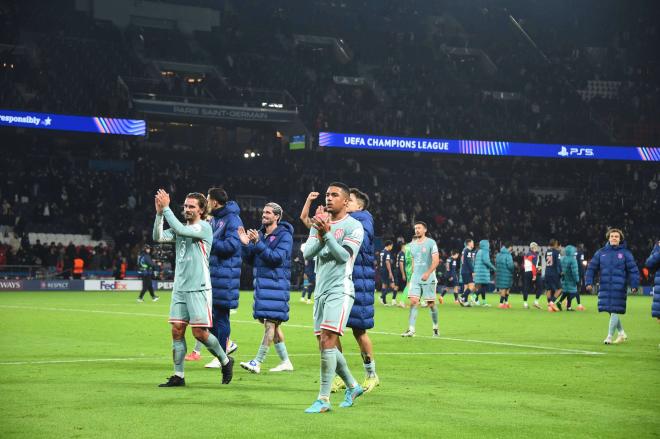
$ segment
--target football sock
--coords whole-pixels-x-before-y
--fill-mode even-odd
[[[434,306],[429,308],[433,324],[433,328],[436,329],[438,328],[438,310],[437,306]]]
[[[324,349],[321,353],[320,376],[320,390],[318,399],[323,399],[328,400],[330,393],[332,382],[334,378],[337,366],[337,356],[338,350],[335,348],[331,349]]]
[[[173,340],[173,358],[175,374],[177,376],[184,378],[184,360],[186,353],[187,348],[185,338],[180,339],[182,340]]]
[[[621,322],[621,318],[617,315],[618,319],[617,325],[617,329],[619,333],[620,334],[624,334],[624,330]]]
[[[505,302],[505,298],[504,296],[500,296],[500,304],[503,304]]]
[[[581,304],[580,295],[580,294],[578,291],[575,295],[575,298],[579,306]]]
[[[453,293],[454,297],[455,302],[457,299],[458,301],[458,293]]]
[[[201,353],[203,345],[203,343],[198,340],[196,340],[196,345],[195,343],[194,351],[198,353]]]
[[[336,374],[340,376],[347,386],[351,388],[355,387],[357,383],[350,371],[344,356],[340,351],[335,349],[336,355]]]
[[[269,346],[264,346],[264,344],[260,345],[256,356],[255,357],[255,361],[259,363],[263,363],[267,355],[269,348]]]
[[[286,346],[284,342],[282,342],[274,344],[275,349],[281,361],[288,361],[289,359],[287,350]]]
[[[618,314],[612,313],[610,316],[609,326],[608,331],[608,336],[613,336],[615,329],[619,328],[620,323]]]
[[[369,377],[376,375],[376,368],[375,361],[371,359],[369,363],[363,363],[366,374]]]
[[[409,328],[414,331],[416,320],[418,313],[418,307],[416,306],[412,306],[410,307],[409,320]]]
[[[226,365],[229,360],[225,352],[222,348],[217,338],[216,338],[209,330],[207,340],[202,342],[211,353],[212,354],[219,359],[222,365]]]

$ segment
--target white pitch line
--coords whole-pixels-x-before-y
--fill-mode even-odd
[[[52,364],[86,363],[99,362],[133,361],[138,360],[161,360],[166,357],[130,357],[128,358],[107,358],[87,359],[65,360],[50,360],[28,361],[20,361],[4,362],[0,362],[0,365],[29,365]]]
[[[521,352],[378,352],[378,356],[437,356],[441,355],[456,356],[488,355],[493,356],[536,356],[559,355],[575,355],[580,353],[566,352],[526,352]],[[18,361],[0,362],[0,366],[31,365],[58,364],[85,363],[119,362],[126,361],[157,360],[165,361],[172,358],[171,357],[143,357],[109,358],[79,359],[69,360],[49,360],[27,361]],[[318,357],[319,353],[301,353],[299,354],[289,354],[289,357]],[[359,353],[344,353],[344,356],[357,356],[362,355]]]
[[[492,345],[534,349],[586,355],[605,355],[605,352],[598,352],[583,350],[534,345],[494,341],[445,337],[444,336],[436,337],[420,335],[416,335],[416,338],[432,339]],[[161,314],[125,312],[117,311],[93,310],[64,308],[48,307],[35,307],[11,305],[0,305],[0,308],[24,309],[50,311],[79,312],[102,314],[147,317],[156,317],[165,319],[168,317]],[[308,330],[312,329],[312,326],[306,325],[291,324],[287,323],[286,328],[298,328]],[[374,334],[394,336],[400,337],[400,334],[396,333],[370,330],[369,333]],[[256,321],[232,320],[233,323],[250,324],[260,324]]]

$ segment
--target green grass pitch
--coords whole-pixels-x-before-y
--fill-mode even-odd
[[[220,371],[202,368],[211,355],[204,351],[202,362],[186,363],[186,388],[157,388],[172,372],[169,326],[166,320],[170,296],[163,292],[161,301],[137,304],[132,293],[86,292],[0,293],[0,345],[1,437],[52,438],[100,437],[125,438],[223,437],[310,438],[368,437],[549,438],[627,438],[660,437],[660,324],[650,317],[650,297],[630,297],[623,323],[630,339],[623,345],[603,346],[609,316],[595,312],[595,297],[585,297],[586,312],[558,313],[522,308],[520,296],[512,296],[513,309],[463,309],[452,303],[439,306],[441,339],[431,339],[431,319],[426,309],[420,309],[416,338],[404,340],[398,335],[407,328],[407,310],[376,306],[376,326],[371,334],[381,386],[357,400],[354,408],[339,409],[340,395],[332,395],[333,411],[322,415],[307,415],[302,412],[315,399],[318,390],[319,358],[311,328],[312,306],[301,303],[298,294],[292,294],[290,322],[283,327],[295,372],[280,374],[266,372],[279,361],[273,348],[260,375],[252,375],[237,366],[232,384],[220,386]],[[254,357],[263,331],[251,318],[252,294],[244,292],[238,312],[232,316],[232,338],[241,346],[235,355],[237,363]],[[342,339],[353,374],[361,381],[364,374],[354,338],[349,334]],[[187,334],[189,352],[195,341]]]

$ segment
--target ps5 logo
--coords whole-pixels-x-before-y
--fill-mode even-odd
[[[572,147],[568,148],[565,146],[561,146],[561,150],[556,154],[562,157],[577,156],[594,157],[594,152],[592,148],[584,148]]]

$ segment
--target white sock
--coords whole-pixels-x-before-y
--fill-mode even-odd
[[[184,372],[175,372],[174,374],[175,376],[179,376],[180,378],[184,378]]]

